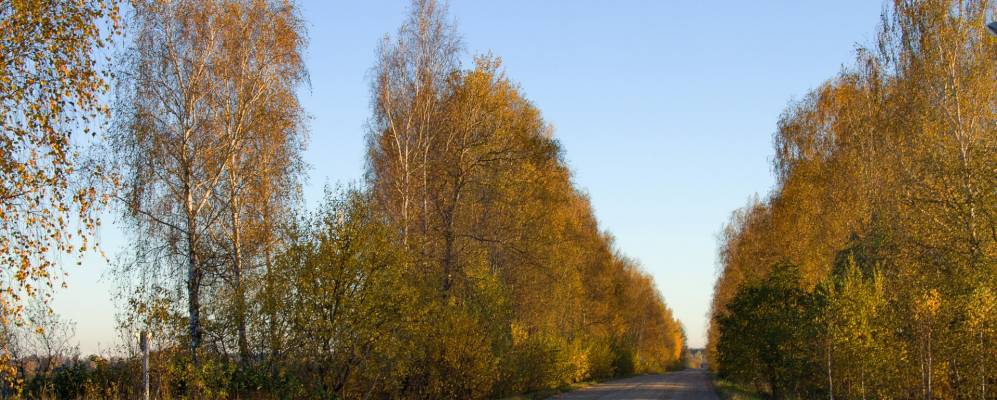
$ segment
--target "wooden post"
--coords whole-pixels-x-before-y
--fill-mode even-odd
[[[142,366],[143,388],[143,399],[150,400],[149,364],[149,355],[150,351],[149,334],[148,330],[143,330],[140,335],[140,346],[142,353]]]

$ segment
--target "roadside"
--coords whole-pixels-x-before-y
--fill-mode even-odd
[[[582,389],[599,383],[603,381],[592,380],[590,381],[578,382],[554,388],[545,389],[537,391],[520,394],[500,399],[503,400],[541,400],[550,398],[559,394]],[[616,380],[620,378],[612,378]]]
[[[765,398],[752,389],[741,386],[727,380],[719,378],[714,374],[711,373],[711,382],[721,400],[761,400]]]

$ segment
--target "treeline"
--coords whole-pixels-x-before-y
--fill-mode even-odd
[[[307,140],[304,112],[296,94],[308,77],[302,56],[307,44],[303,18],[293,3],[273,0],[173,1],[134,0],[124,8],[124,47],[116,54],[109,134],[101,142],[106,178],[84,193],[116,204],[129,237],[129,249],[116,260],[120,328],[127,357],[116,360],[75,361],[52,370],[61,379],[15,369],[7,374],[15,382],[39,382],[20,394],[30,397],[136,398],[141,392],[136,337],[140,331],[152,332],[151,385],[153,398],[488,398],[549,389],[580,381],[680,367],[685,336],[648,274],[616,248],[610,235],[600,230],[586,195],[575,187],[560,146],[540,112],[503,73],[497,56],[478,56],[470,67],[463,64],[464,47],[444,7],[432,0],[417,0],[399,31],[382,42],[372,74],[367,166],[363,183],[328,191],[318,210],[304,211],[300,192],[305,167],[301,155]],[[113,11],[111,21],[92,14],[92,26],[119,21],[113,4],[80,2],[81,6]]]
[[[994,18],[997,8],[992,1],[894,1],[885,13],[875,46],[859,49],[855,64],[787,108],[774,135],[777,185],[770,195],[734,212],[720,237],[721,273],[715,286],[708,346],[710,366],[724,376],[777,398],[997,399],[997,156],[997,41],[986,32],[985,23]]]

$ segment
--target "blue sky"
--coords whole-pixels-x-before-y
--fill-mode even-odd
[[[710,297],[716,273],[716,234],[729,214],[755,193],[766,194],[774,182],[769,164],[772,154],[771,138],[779,115],[790,99],[798,98],[851,63],[856,45],[872,42],[883,4],[877,0],[728,2],[676,1],[489,1],[451,0],[450,9],[470,55],[489,51],[502,58],[507,74],[541,110],[562,143],[577,186],[588,192],[603,228],[613,232],[622,251],[641,261],[688,332],[691,347],[702,347]],[[311,116],[309,147],[304,157],[311,166],[305,188],[307,206],[313,207],[321,197],[323,185],[355,181],[361,178],[364,159],[364,124],[369,115],[369,73],[379,41],[387,33],[394,33],[406,14],[407,1],[308,1],[300,2],[309,30],[308,66],[312,85],[300,97]],[[105,275],[106,262],[90,256],[82,268],[67,266],[70,287],[56,294],[55,311],[77,322],[77,339],[84,354],[105,350],[115,343],[113,285]],[[105,250],[113,256],[127,243],[111,217],[100,234]]]

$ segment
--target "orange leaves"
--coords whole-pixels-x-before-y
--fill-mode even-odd
[[[31,266],[30,258],[25,255],[21,255],[21,264],[17,270],[14,275],[14,279],[19,282],[23,282],[27,280],[29,271]]]
[[[783,114],[775,137],[777,185],[769,199],[739,211],[721,241],[722,272],[714,292],[713,321],[724,315],[731,296],[740,287],[766,276],[775,262],[787,260],[802,267],[805,289],[823,288],[834,296],[822,322],[829,325],[827,359],[813,362],[827,364],[826,381],[837,379],[835,397],[866,397],[866,386],[848,388],[849,380],[878,380],[880,393],[892,394],[919,387],[925,397],[954,398],[976,396],[993,378],[995,368],[992,346],[991,315],[997,248],[996,229],[997,191],[992,190],[997,166],[997,137],[994,133],[993,99],[997,98],[997,69],[992,68],[997,41],[984,39],[983,22],[993,15],[993,3],[970,0],[894,2],[887,11],[876,43],[857,52],[855,64],[792,105]],[[844,272],[858,265],[857,277],[841,278]],[[932,380],[948,375],[966,377],[937,383]],[[722,334],[715,325],[711,327],[711,344]],[[921,376],[906,375],[902,370],[921,371]],[[882,368],[867,363],[869,359],[881,363]]]
[[[501,374],[488,378],[493,398],[521,391],[553,387],[589,377],[667,368],[682,348],[681,329],[649,279],[633,263],[616,254],[611,239],[600,230],[587,199],[573,185],[558,144],[538,108],[522,95],[517,84],[506,77],[496,56],[477,57],[473,67],[463,70],[459,64],[460,40],[436,1],[417,1],[397,37],[384,41],[376,71],[368,157],[371,197],[414,260],[400,267],[432,302],[433,322],[453,318],[469,323],[475,340],[488,339],[491,345],[457,349],[450,344],[469,342],[448,330],[423,335],[413,352],[416,379],[431,387],[448,386],[467,391],[474,381],[457,377],[441,382],[434,377],[447,375],[448,365],[418,355],[439,347],[454,359],[495,360],[503,369],[475,368],[477,375]],[[469,397],[458,394],[443,395],[430,391],[423,397]],[[613,362],[618,359],[628,367],[617,369]],[[411,379],[401,375],[392,381]]]
[[[19,320],[23,309],[20,302],[26,298],[35,297],[54,286],[51,270],[60,267],[54,259],[58,252],[78,253],[74,239],[94,234],[90,228],[76,236],[66,233],[72,220],[87,226],[96,220],[96,183],[78,173],[75,165],[81,158],[73,152],[72,135],[90,128],[88,121],[107,115],[100,99],[106,90],[105,75],[96,70],[93,53],[106,45],[106,40],[98,37],[103,18],[117,13],[116,3],[100,1],[75,1],[67,2],[42,0],[6,2],[0,24],[0,128],[0,232],[0,277],[11,284],[0,296],[0,313],[8,320]],[[82,187],[81,194],[70,187]]]

